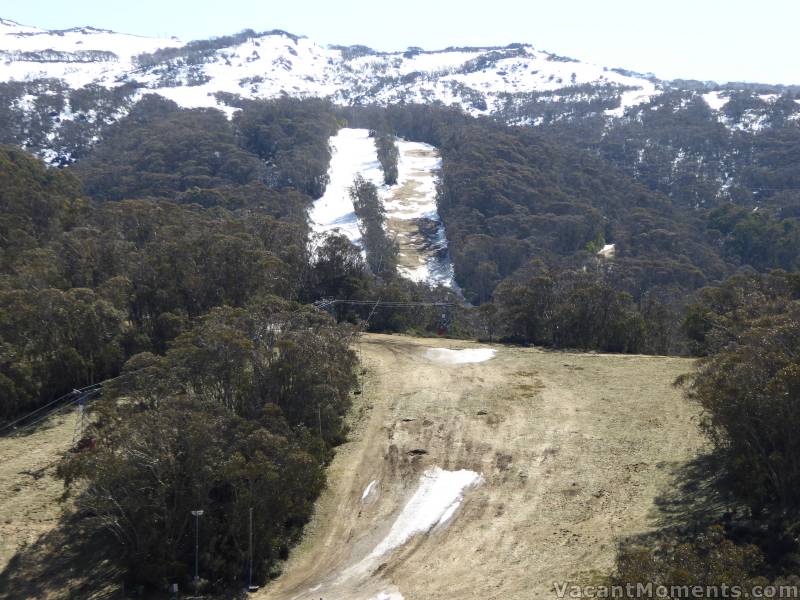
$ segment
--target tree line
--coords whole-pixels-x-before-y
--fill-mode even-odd
[[[390,238],[385,228],[385,216],[386,212],[376,186],[357,174],[349,191],[361,232],[361,239],[367,256],[367,265],[372,273],[380,277],[396,277],[398,247],[396,242]]]

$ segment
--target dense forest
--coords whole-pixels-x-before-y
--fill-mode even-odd
[[[800,125],[775,115],[773,126],[751,133],[726,129],[697,102],[666,94],[640,119],[629,116],[602,127],[591,118],[522,128],[437,105],[338,108],[321,99],[240,100],[233,119],[214,109],[184,109],[158,96],[146,96],[114,125],[85,125],[62,168],[52,168],[11,144],[0,150],[0,424],[86,385],[106,381],[91,424],[94,451],[72,455],[58,469],[91,529],[114,551],[130,581],[157,587],[174,578],[188,582],[189,509],[209,505],[201,564],[208,589],[222,590],[244,581],[247,514],[256,508],[256,580],[271,577],[299,534],[325,481],[325,466],[347,433],[343,418],[358,384],[350,341],[356,330],[434,332],[441,328],[435,311],[373,311],[340,305],[329,315],[310,305],[321,298],[459,302],[448,334],[551,347],[703,356],[685,391],[705,409],[704,429],[717,449],[728,492],[757,524],[733,535],[731,527],[712,527],[702,535],[677,534],[660,550],[622,549],[617,566],[618,581],[676,577],[685,562],[699,582],[718,559],[728,566],[714,576],[742,580],[785,577],[796,544],[798,508],[797,389],[800,213],[796,165],[800,150]],[[443,159],[437,200],[462,296],[402,279],[396,273],[397,247],[384,230],[384,212],[375,186],[357,177],[350,189],[366,253],[338,234],[311,243],[307,209],[326,190],[330,137],[343,125],[371,128],[386,184],[397,180],[397,136],[436,145]],[[12,143],[38,129],[35,122],[20,124],[0,112],[0,140]],[[109,111],[125,102],[121,96],[108,99]],[[744,95],[727,110],[749,107]]]

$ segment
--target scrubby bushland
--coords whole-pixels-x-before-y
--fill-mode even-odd
[[[800,426],[800,281],[795,273],[776,271],[766,274],[751,273],[738,275],[716,286],[703,289],[687,311],[684,326],[696,353],[703,355],[693,371],[678,381],[686,386],[686,394],[703,408],[701,427],[713,445],[720,472],[707,474],[733,510],[725,514],[709,514],[727,525],[714,527],[702,536],[679,530],[663,532],[666,542],[653,542],[647,547],[623,544],[617,559],[616,581],[680,585],[740,585],[747,590],[755,584],[800,586],[797,562],[800,507],[800,445],[796,436]]]
[[[139,351],[164,352],[170,341],[213,307],[223,305],[239,307],[266,293],[296,299],[308,283],[307,212],[311,199],[299,189],[291,173],[307,173],[309,152],[317,152],[320,185],[328,164],[327,136],[336,128],[332,117],[325,121],[327,103],[287,100],[251,103],[244,112],[242,133],[217,110],[184,110],[157,96],[147,96],[121,121],[108,127],[89,157],[67,170],[49,168],[20,150],[4,146],[0,152],[0,383],[6,393],[0,403],[0,421],[31,409],[66,391],[115,375],[126,358]],[[259,144],[254,150],[272,148],[263,157],[243,147],[247,134]],[[76,110],[86,101],[78,94],[74,99]],[[53,328],[46,330],[39,324],[53,320]],[[277,170],[287,176],[272,181]]]
[[[212,109],[181,110],[176,104],[157,96],[151,95],[146,97],[135,106],[127,118],[110,127],[104,134],[102,140],[90,155],[76,165],[76,170],[85,183],[85,192],[98,200],[114,200],[149,197],[174,197],[177,193],[196,188],[210,188],[222,185],[242,185],[261,179],[263,167],[258,158],[238,146],[233,127],[220,111]]]
[[[127,572],[128,580],[158,587],[182,579],[188,586],[192,573],[193,525],[190,510],[203,509],[200,569],[215,589],[243,581],[248,559],[248,514],[253,509],[254,573],[258,581],[263,581],[297,538],[324,483],[324,464],[330,457],[330,449],[345,438],[343,419],[355,380],[355,356],[349,348],[349,332],[310,308],[266,297],[245,308],[215,308],[174,341],[165,355],[139,354],[129,360],[121,377],[106,386],[90,432],[96,444],[93,450],[72,455],[59,469],[91,526],[110,535],[113,552]]]
[[[796,433],[800,427],[800,301],[790,301],[782,314],[756,315],[737,339],[703,360],[691,380],[690,393],[705,410],[704,428],[724,458],[724,463],[735,493],[747,503],[757,516],[766,510],[773,518],[795,520],[800,513],[800,442]]]
[[[554,347],[593,348],[616,352],[639,352],[644,348],[646,324],[629,294],[617,290],[595,274],[569,271],[552,271],[533,266],[516,277],[505,280],[495,291],[493,304],[496,308],[496,317],[502,324],[500,331],[513,340]]]
[[[288,297],[296,293],[305,269],[305,226],[281,220],[255,210],[246,221],[223,209],[204,210],[195,205],[184,206],[164,201],[122,201],[87,210],[73,226],[39,245],[21,253],[9,254],[0,290],[0,377],[7,392],[0,407],[4,420],[74,388],[100,381],[115,374],[126,357],[141,350],[160,352],[194,320],[218,305],[242,306],[263,294],[278,294]]]

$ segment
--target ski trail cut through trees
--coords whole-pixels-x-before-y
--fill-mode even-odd
[[[398,139],[398,184],[388,186],[383,184],[383,176],[373,139],[366,129],[342,128],[330,140],[332,156],[328,173],[329,183],[323,196],[315,201],[309,215],[313,232],[317,234],[341,233],[357,245],[361,246],[361,234],[349,190],[357,173],[378,187],[379,195],[386,211],[385,226],[390,237],[397,241],[399,247],[398,268],[401,275],[415,281],[457,289],[454,279],[453,267],[448,254],[446,234],[436,207],[436,189],[441,161],[435,146]]]

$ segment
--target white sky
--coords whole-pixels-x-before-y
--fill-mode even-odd
[[[538,48],[611,67],[622,67],[655,74],[663,78],[713,79],[721,82],[734,80],[800,84],[800,67],[796,57],[800,27],[800,0],[481,0],[401,0],[390,3],[377,0],[227,0],[223,1],[193,0],[37,0],[26,2],[0,0],[0,16],[47,29],[89,25],[144,35],[176,36],[187,40],[227,34],[246,28],[261,30],[276,28],[307,36],[320,43],[363,44],[382,50],[404,49],[410,45],[433,49],[456,45],[503,45],[513,42],[530,43]]]

